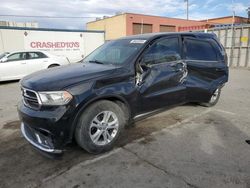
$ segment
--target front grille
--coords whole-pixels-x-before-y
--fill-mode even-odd
[[[40,106],[37,93],[34,91],[27,89],[23,88],[21,89],[22,91],[22,95],[24,104],[29,107],[33,109],[39,109],[40,107]]]

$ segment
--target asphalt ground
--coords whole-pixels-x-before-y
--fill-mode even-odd
[[[0,187],[118,187],[250,187],[250,145],[246,142],[250,137],[250,71],[242,69],[230,69],[230,81],[223,89],[219,103],[212,108],[208,108],[193,104],[187,104],[161,113],[138,122],[132,127],[126,129],[123,134],[115,149],[110,152],[99,155],[90,155],[73,143],[66,148],[67,150],[62,158],[55,160],[46,158],[30,146],[20,133],[20,125],[16,111],[17,103],[20,99],[19,82],[9,82],[1,83],[0,88],[0,181]]]

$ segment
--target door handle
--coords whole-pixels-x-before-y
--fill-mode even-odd
[[[215,71],[218,72],[224,72],[224,70],[220,68],[216,68]]]
[[[21,64],[26,64],[26,62],[21,62]]]

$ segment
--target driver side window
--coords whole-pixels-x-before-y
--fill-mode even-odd
[[[9,60],[7,60],[8,62],[12,61],[16,61],[25,60],[25,53],[15,53],[11,55],[9,55],[7,59]]]
[[[151,65],[161,63],[171,62],[176,61],[181,59],[180,52],[179,44],[178,40],[179,41],[177,37],[172,37],[174,38],[169,38],[161,39],[157,41],[151,46],[149,48],[146,52],[143,57],[143,62],[146,64]]]

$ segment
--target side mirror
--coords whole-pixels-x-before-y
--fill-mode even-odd
[[[141,58],[137,65],[136,81],[136,85],[140,86],[141,85],[145,82],[145,78],[149,75],[151,71],[150,70],[150,65],[145,62],[144,59],[145,58]]]
[[[145,71],[149,69],[150,67],[150,65],[148,64],[149,63],[144,60],[146,59],[142,57],[139,62],[140,67]]]

